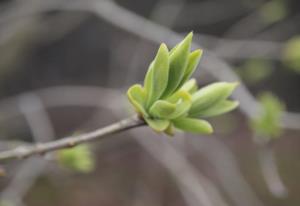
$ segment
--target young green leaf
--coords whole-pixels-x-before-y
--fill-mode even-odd
[[[188,114],[187,113],[191,106],[191,95],[189,94],[185,91],[178,91],[173,95],[169,98],[165,100],[160,100],[156,101],[150,109],[150,114],[155,117],[166,119],[172,119],[177,118],[186,114]]]
[[[210,117],[220,115],[228,112],[231,111],[236,108],[239,104],[240,103],[236,101],[224,100],[217,104],[204,110],[197,114],[194,114],[194,113],[189,116],[193,117],[197,117],[199,118]]]
[[[199,49],[198,49],[189,54],[187,68],[186,66],[185,72],[180,84],[179,83],[178,89],[189,79],[194,72],[197,67],[198,64],[202,55],[203,51]]]
[[[191,94],[194,94],[198,89],[197,83],[195,79],[193,79],[195,78],[191,79],[184,83],[182,87],[181,86],[180,90],[186,91]]]
[[[209,122],[203,120],[191,118],[181,118],[173,120],[172,121],[172,122],[176,128],[189,132],[199,134],[211,134],[213,131],[213,129]]]
[[[192,99],[192,106],[189,112],[190,115],[198,114],[207,109],[210,107],[212,107],[217,104],[221,101],[225,100],[231,94],[238,84],[239,83],[237,83],[217,82],[219,83],[214,83],[207,86],[194,93]]]
[[[191,99],[192,99],[191,95],[186,91],[180,90],[178,91],[168,98],[166,99],[170,102],[176,104],[176,108],[174,112],[168,115],[168,119],[175,119],[182,116],[186,115],[190,108],[192,103]]]
[[[168,102],[169,101],[162,100],[158,100],[152,105],[149,111],[150,114],[154,117],[168,119],[169,115],[175,112],[176,110],[176,104]]]
[[[153,69],[154,61],[152,61],[149,66],[149,67],[145,76],[144,83],[144,89],[147,94],[151,89],[152,85],[153,72]]]
[[[146,106],[147,108],[153,104],[162,94],[166,88],[168,83],[169,69],[169,52],[167,47],[165,44],[161,44],[161,45],[153,62],[153,65],[151,69],[150,80],[149,86],[146,87],[150,90],[146,90],[147,94],[147,102]]]
[[[155,119],[145,118],[146,123],[153,129],[158,132],[162,132],[167,129],[167,128],[170,124],[170,121],[169,120]]]
[[[127,94],[129,100],[137,111],[138,112],[142,114],[144,116],[148,116],[148,115],[144,107],[145,107],[146,101],[146,94],[144,90],[141,85],[137,84],[135,84],[128,89]]]
[[[170,50],[169,54],[172,55],[174,52],[179,46],[180,45],[182,44],[182,40],[181,42],[177,44]]]
[[[166,97],[176,90],[176,89],[180,83],[184,75],[186,66],[187,66],[188,58],[191,45],[192,39],[193,34],[191,32],[176,48],[170,55],[170,60],[169,79],[168,84],[166,89],[163,94],[163,97]]]

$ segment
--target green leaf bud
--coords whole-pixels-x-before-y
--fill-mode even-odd
[[[170,124],[170,121],[168,120],[159,119],[155,119],[145,118],[146,123],[154,130],[158,132],[162,132],[167,129]]]
[[[179,118],[172,121],[172,122],[176,128],[177,128],[184,131],[193,133],[198,134],[211,134],[213,131],[213,129],[209,122],[203,120],[191,118]]]
[[[169,52],[167,47],[165,44],[161,44],[161,45],[154,60],[152,64],[150,76],[149,75],[149,80],[147,80],[147,89],[149,90],[146,90],[147,96],[147,102],[146,106],[147,108],[153,104],[153,102],[157,100],[162,94],[166,88],[168,83],[169,69]]]
[[[210,107],[212,107],[220,102],[224,100],[229,96],[231,95],[231,94],[238,84],[238,83],[217,82],[219,83],[214,83],[207,86],[194,93],[192,99],[192,106],[189,112],[190,116],[196,116],[202,112]]]
[[[92,153],[87,145],[79,145],[77,146],[69,149],[65,149],[57,152],[57,159],[60,164],[65,167],[73,170],[79,172],[87,173],[92,171],[93,170],[95,166],[94,159]]]
[[[166,89],[164,93],[163,92],[163,97],[167,97],[168,96],[173,92],[174,92],[180,83],[185,73],[185,69],[187,65],[192,39],[193,34],[191,32],[176,48],[170,55],[170,60],[169,79],[168,84]]]
[[[191,117],[196,117],[200,118],[209,117],[217,116],[231,111],[235,109],[239,104],[240,103],[236,101],[224,100],[213,106],[208,108],[209,109],[204,110],[199,113],[195,115],[191,115]]]
[[[127,96],[129,100],[132,104],[138,113],[142,114],[144,116],[148,116],[148,115],[145,109],[146,99],[146,93],[140,84],[135,84],[129,88],[127,92]]]

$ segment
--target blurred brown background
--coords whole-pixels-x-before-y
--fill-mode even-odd
[[[161,206],[201,205],[205,206],[222,205],[258,206],[262,205],[279,206],[283,205],[296,206],[300,205],[300,141],[299,137],[300,121],[300,60],[300,44],[296,40],[300,35],[300,3],[296,0],[197,0],[167,0],[149,1],[125,0],[121,1],[101,0],[26,0],[1,0],[0,8],[0,150],[12,148],[22,142],[45,141],[102,127],[125,117],[131,112],[125,94],[127,88],[137,82],[142,82],[149,63],[154,56],[160,42],[166,42],[170,48],[190,31],[194,31],[194,47],[201,47],[205,54],[195,75],[200,86],[217,81],[241,81],[241,86],[233,97],[241,102],[240,109],[220,117],[211,119],[216,131],[213,137],[179,134],[172,138],[154,133],[148,128],[141,128],[116,135],[91,145],[96,159],[96,169],[89,174],[83,174],[63,168],[54,161],[38,157],[0,164],[6,170],[7,176],[0,179],[0,205],[33,206],[59,205],[63,206],[100,205],[109,206],[126,205]],[[270,91],[284,102],[286,109],[282,119],[283,134],[263,148],[253,141],[254,133],[249,126],[250,119],[257,111],[255,97],[263,91]],[[289,55],[296,56],[299,60],[291,59]]]

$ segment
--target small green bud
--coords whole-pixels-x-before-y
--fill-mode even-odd
[[[241,76],[243,80],[249,84],[255,84],[262,81],[271,75],[273,68],[272,62],[270,60],[262,59],[249,59],[251,60],[247,60],[241,67],[237,69],[237,73]]]
[[[282,113],[284,110],[284,106],[282,102],[276,97],[270,93],[263,93],[259,98],[262,107],[261,114],[256,118],[252,120],[251,125],[252,128],[257,135],[258,136],[266,139],[267,140],[281,136],[282,130],[280,126],[280,120]]]
[[[270,1],[266,4],[260,9],[260,13],[263,19],[266,23],[272,23],[277,22],[285,18],[288,14],[288,9],[285,0],[273,0],[271,1]]]
[[[200,134],[208,134],[213,131],[212,127],[207,121],[194,118],[195,117],[206,117],[223,114],[232,110],[238,106],[237,102],[226,100],[237,85],[236,83],[227,83],[225,82],[212,84],[202,89],[198,90],[197,84],[195,79],[189,79],[197,67],[202,54],[202,50],[197,50],[190,52],[191,43],[193,34],[191,32],[185,39],[178,44],[169,52],[165,44],[161,45],[154,60],[151,62],[144,80],[144,88],[140,85],[134,85],[128,89],[127,95],[129,100],[139,114],[152,129],[158,132],[163,132],[169,135],[173,135],[174,127],[182,130]]]
[[[94,159],[92,153],[87,145],[79,145],[77,146],[69,149],[65,149],[57,152],[57,159],[60,164],[65,167],[75,171],[86,173],[90,172],[94,169],[95,165]]]
[[[298,73],[300,73],[300,36],[295,36],[287,42],[284,48],[283,53],[283,61],[287,67],[293,70]]]

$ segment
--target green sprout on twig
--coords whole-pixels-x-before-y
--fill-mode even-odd
[[[198,90],[196,80],[190,78],[196,69],[202,55],[202,50],[190,51],[193,33],[189,33],[185,39],[169,51],[165,44],[161,44],[155,57],[150,65],[144,80],[144,85],[136,84],[130,87],[127,92],[128,98],[135,109],[140,116],[150,127],[156,131],[172,135],[174,128],[192,133],[203,134],[211,134],[213,129],[210,123],[202,118],[205,118],[220,115],[235,109],[240,104],[236,101],[228,100],[228,98],[239,83],[220,82],[211,84]]]
[[[267,92],[260,95],[259,100],[262,106],[260,115],[252,120],[251,122],[251,126],[254,131],[256,135],[263,139],[266,143],[272,139],[278,138],[283,133],[282,129],[280,125],[280,119],[282,115],[282,113],[285,109],[285,106],[281,100],[277,97],[272,94],[272,93]]]
[[[86,173],[90,172],[94,169],[95,165],[95,161],[93,157],[92,152],[88,146],[83,144],[72,148],[61,150],[57,152],[57,159],[60,164],[64,167],[79,172]]]

